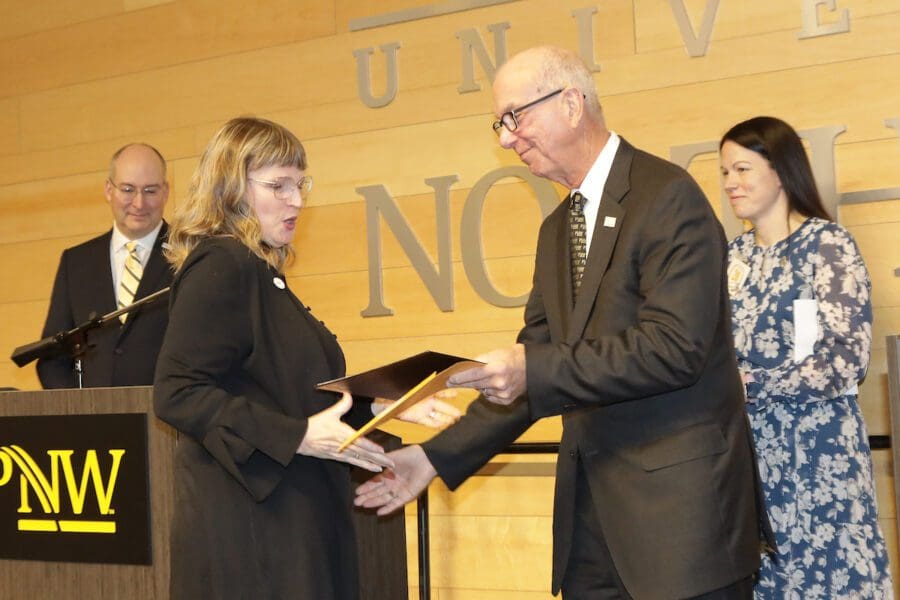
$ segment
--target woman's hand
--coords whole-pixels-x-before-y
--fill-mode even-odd
[[[461,411],[453,405],[443,401],[439,398],[451,399],[456,397],[456,390],[443,390],[416,403],[398,415],[397,418],[403,421],[422,425],[433,428],[442,428],[457,422],[461,416]],[[373,404],[373,411],[376,415],[389,406],[391,402],[383,402],[376,400]]]
[[[340,419],[352,406],[352,396],[344,392],[339,401],[332,406],[308,418],[307,431],[296,453],[319,458],[345,462],[373,472],[380,472],[385,468],[393,467],[393,460],[388,457],[381,446],[364,438],[360,438],[340,453],[337,448],[356,431]]]

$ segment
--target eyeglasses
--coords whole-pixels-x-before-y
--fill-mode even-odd
[[[563,92],[566,88],[561,88],[519,107],[511,110],[502,114],[499,120],[495,121],[492,125],[494,132],[500,135],[502,126],[511,132],[516,130],[519,126],[518,117],[522,112],[551,98]]]
[[[292,199],[295,193],[299,193],[301,198],[305,199],[312,190],[313,182],[312,177],[307,175],[300,178],[298,182],[289,177],[284,177],[271,181],[252,179],[248,180],[261,185],[262,185],[272,190],[275,198],[282,201],[287,201]]]
[[[140,189],[131,184],[125,183],[116,184],[113,180],[108,179],[109,184],[119,191],[122,196],[129,200],[133,199],[140,193],[145,200],[153,200],[159,197],[162,192],[162,186],[159,184],[150,185]]]

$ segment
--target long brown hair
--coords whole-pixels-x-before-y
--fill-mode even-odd
[[[824,207],[816,185],[810,163],[800,138],[794,129],[785,122],[774,117],[758,116],[734,125],[722,138],[719,147],[720,151],[726,141],[731,141],[764,157],[776,172],[787,197],[789,213],[794,211],[806,217],[817,217],[831,221],[832,219]]]

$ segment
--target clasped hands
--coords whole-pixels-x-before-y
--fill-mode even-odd
[[[368,508],[377,508],[377,515],[386,515],[400,508],[420,495],[437,474],[420,445],[410,445],[385,455],[394,462],[386,471],[357,487],[355,505]],[[455,374],[448,381],[449,386],[475,388],[490,402],[501,405],[509,405],[526,391],[525,351],[523,344],[515,344],[509,348],[496,350],[476,358],[486,365]]]

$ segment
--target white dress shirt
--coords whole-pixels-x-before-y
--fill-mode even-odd
[[[576,191],[580,192],[585,199],[584,210],[586,233],[586,249],[589,254],[594,229],[599,210],[599,206],[603,191],[610,172],[612,163],[620,143],[620,138],[616,133],[611,131],[609,139],[586,175],[580,186],[571,190],[570,194]]]

